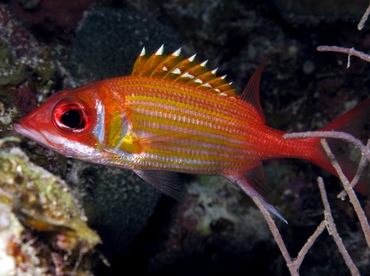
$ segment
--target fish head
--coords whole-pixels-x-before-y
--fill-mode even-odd
[[[68,157],[72,157],[85,160],[95,158],[100,145],[98,140],[94,134],[93,131],[97,123],[97,101],[98,90],[95,84],[89,84],[77,89],[61,91],[48,98],[46,102],[26,116],[18,120],[18,123],[14,125],[14,130],[43,146],[58,152]]]

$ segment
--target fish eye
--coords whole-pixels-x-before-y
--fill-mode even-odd
[[[61,115],[61,122],[66,126],[73,129],[82,129],[85,127],[86,123],[80,110],[71,110],[67,111]]]
[[[55,126],[61,131],[67,134],[73,134],[81,132],[87,129],[91,124],[91,110],[86,103],[80,100],[72,99],[68,99],[61,100],[54,108],[52,115],[52,119]]]

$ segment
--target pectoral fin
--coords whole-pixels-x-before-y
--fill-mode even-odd
[[[165,194],[179,201],[184,199],[188,193],[185,185],[181,181],[177,173],[173,172],[162,171],[148,170],[135,170],[135,173],[147,182]]]

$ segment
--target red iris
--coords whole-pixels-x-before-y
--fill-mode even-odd
[[[65,133],[79,133],[89,128],[91,121],[92,116],[91,114],[91,110],[87,104],[83,101],[79,99],[73,98],[65,98],[58,102],[53,111],[52,115],[52,119],[54,124],[56,128]]]

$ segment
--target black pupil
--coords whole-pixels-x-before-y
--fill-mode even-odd
[[[82,116],[80,112],[76,110],[72,110],[65,112],[61,117],[61,122],[66,126],[70,128],[76,129],[80,129],[84,127],[85,124],[83,120]]]

